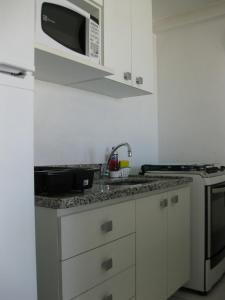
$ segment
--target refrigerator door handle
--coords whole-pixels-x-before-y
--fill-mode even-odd
[[[27,71],[18,67],[5,63],[0,63],[0,73],[3,73],[4,74],[13,76],[23,78],[26,76],[27,72]]]

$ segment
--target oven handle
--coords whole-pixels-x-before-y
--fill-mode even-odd
[[[214,194],[225,193],[225,187],[220,187],[216,188],[212,188],[212,194]]]
[[[211,197],[210,188],[208,188],[207,191],[207,258],[210,258],[211,256]]]

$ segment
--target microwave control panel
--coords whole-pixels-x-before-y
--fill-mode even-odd
[[[99,64],[101,63],[101,53],[100,49],[101,43],[101,36],[100,27],[98,23],[95,20],[91,19],[90,18],[89,36],[89,55],[92,60]]]

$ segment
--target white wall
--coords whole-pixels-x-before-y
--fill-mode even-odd
[[[159,160],[162,162],[182,162],[186,161],[217,162],[225,164],[225,17],[190,25],[159,34],[157,38],[158,63],[159,109]]]
[[[57,164],[98,163],[104,162],[106,152],[113,146],[123,141],[127,141],[131,144],[133,151],[132,165],[138,167],[144,163],[156,162],[158,153],[157,142],[157,102],[155,96],[148,96],[119,100],[66,87],[38,81],[35,82],[35,108],[34,112],[35,126],[34,136],[35,138],[35,165]],[[122,153],[123,157],[127,157],[127,151]]]
[[[167,17],[172,16],[183,14],[194,10],[203,8],[214,3],[216,3],[223,0],[165,0],[154,0],[152,1],[153,5],[153,19],[156,20],[162,19]]]

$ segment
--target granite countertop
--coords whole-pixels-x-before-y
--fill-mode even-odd
[[[51,196],[53,197],[42,195],[36,196],[35,199],[36,206],[49,208],[56,209],[61,209],[85,206],[92,204],[99,203],[115,199],[138,195],[143,193],[147,193],[164,191],[167,189],[175,188],[193,182],[192,178],[188,177],[145,176],[130,176],[129,178],[123,179],[104,179],[95,181],[92,188],[84,191],[83,193],[75,193],[67,195],[57,196]],[[117,183],[123,181],[129,180],[136,183],[131,185],[129,184],[117,185]]]

